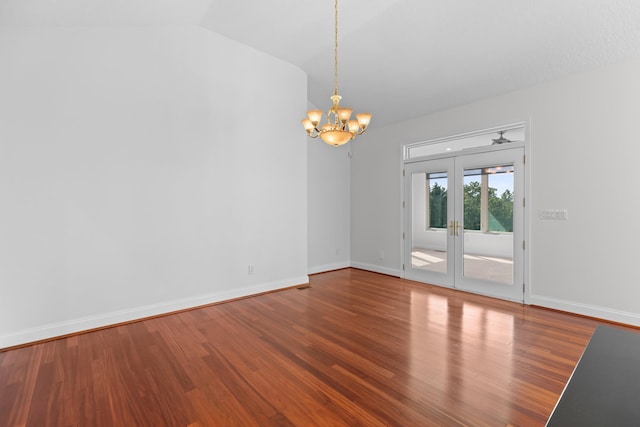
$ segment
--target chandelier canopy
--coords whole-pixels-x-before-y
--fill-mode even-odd
[[[364,133],[371,119],[371,114],[367,113],[356,114],[356,119],[351,119],[353,109],[338,106],[342,98],[339,94],[338,89],[338,0],[335,0],[335,30],[334,34],[335,38],[334,51],[334,91],[331,97],[332,105],[327,114],[327,120],[326,124],[320,126],[320,122],[323,114],[323,110],[309,110],[306,118],[302,120],[302,124],[310,137],[315,138],[319,136],[326,143],[337,147],[346,143],[357,135]]]

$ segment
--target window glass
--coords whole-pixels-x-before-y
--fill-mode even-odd
[[[497,166],[474,169],[465,169],[464,174],[464,229],[491,232],[513,232],[513,165],[499,165]]]
[[[431,173],[427,175],[428,200],[429,202],[428,211],[428,222],[426,220],[427,228],[447,228],[447,177],[446,173]]]
[[[510,142],[524,142],[525,134],[524,126],[515,126],[515,127],[507,126],[501,130],[502,134],[496,131],[478,133],[462,135],[405,145],[406,149],[404,156],[406,160],[427,156],[453,153],[476,147],[490,146],[496,144],[496,140],[504,139]]]
[[[513,205],[514,197],[513,166],[499,166],[494,168],[490,168],[488,175],[488,231],[501,232],[513,232]]]

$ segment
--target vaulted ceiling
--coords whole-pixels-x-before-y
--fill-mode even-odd
[[[381,125],[459,105],[616,62],[640,58],[640,1],[632,0],[340,0],[340,92],[344,98],[342,103],[359,111],[367,110],[374,114],[374,123]],[[328,108],[333,87],[333,0],[3,0],[0,4],[0,26],[201,26],[299,66],[309,75],[308,98],[319,108]]]

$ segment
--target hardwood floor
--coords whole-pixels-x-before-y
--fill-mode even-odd
[[[503,426],[507,425],[534,426],[545,423],[598,321],[440,288],[353,269],[348,269],[311,276],[312,288],[286,290],[16,349],[0,353],[0,426],[384,426]]]

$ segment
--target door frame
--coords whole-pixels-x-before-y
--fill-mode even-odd
[[[531,232],[531,210],[532,204],[531,179],[532,174],[531,137],[531,128],[530,119],[503,126],[497,126],[482,130],[458,134],[447,137],[401,145],[400,175],[399,180],[401,198],[399,211],[400,219],[400,266],[399,270],[402,278],[407,278],[404,268],[406,255],[404,235],[406,229],[405,208],[406,201],[405,186],[405,165],[411,163],[442,158],[455,157],[455,153],[445,153],[409,158],[410,150],[414,147],[431,144],[436,144],[453,140],[465,138],[471,136],[488,135],[504,129],[524,128],[525,141],[499,145],[492,145],[465,149],[464,154],[476,154],[520,147],[524,148],[524,172],[523,176],[524,184],[524,207],[522,211],[523,228],[524,252],[522,259],[523,263],[523,304],[529,304],[531,292],[531,258],[533,243]]]

